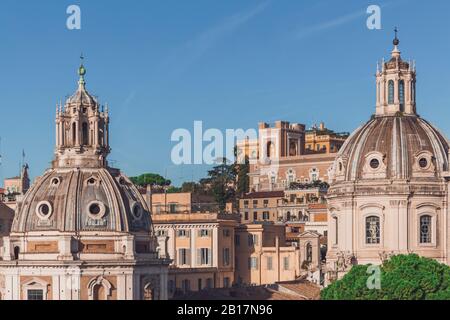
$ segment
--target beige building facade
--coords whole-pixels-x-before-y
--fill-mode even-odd
[[[300,236],[300,246],[287,245],[285,226],[280,224],[278,225],[271,223],[256,223],[241,225],[236,229],[236,284],[255,285],[271,284],[282,281],[290,281],[297,280],[300,276],[305,275],[312,271],[317,273],[315,277],[319,282],[320,272],[320,254],[319,235],[313,235],[309,233],[302,233]]]
[[[56,106],[56,146],[51,168],[38,178],[18,204],[10,233],[3,237],[0,265],[0,297],[7,300],[153,300],[168,299],[167,282],[169,260],[158,256],[157,241],[150,218],[149,209],[140,193],[130,180],[117,169],[108,166],[107,157],[110,151],[109,142],[109,117],[107,108],[102,110],[100,104],[86,91],[84,77],[86,70],[82,65],[79,70],[80,78],[77,91],[66,102],[64,106]]]
[[[448,186],[449,172],[449,148],[448,141],[441,132],[416,113],[416,72],[414,64],[404,61],[401,57],[398,45],[399,41],[396,36],[390,60],[382,64],[376,75],[376,102],[375,115],[353,133],[342,148],[336,159],[331,186],[328,195],[328,250],[327,259],[328,277],[330,281],[340,277],[355,264],[379,264],[392,255],[414,253],[449,264],[448,202],[449,198]]]
[[[329,174],[338,151],[348,136],[347,133],[338,133],[326,128],[324,124],[306,131],[304,125],[285,121],[278,121],[272,126],[266,123],[259,123],[258,135],[257,139],[246,139],[237,143],[238,160],[245,156],[249,158],[250,168],[250,192],[286,190],[293,183],[311,183],[315,181],[329,182]]]
[[[170,298],[192,291],[197,291],[206,289],[231,287],[235,281],[234,277],[235,257],[236,253],[234,244],[235,230],[238,223],[238,215],[218,213],[181,213],[153,214],[152,219],[158,239],[160,256],[171,259],[168,278],[168,293]]]

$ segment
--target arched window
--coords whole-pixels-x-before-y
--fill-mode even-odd
[[[108,300],[111,295],[112,286],[111,285],[108,280],[105,279],[101,276],[97,277],[90,280],[87,287],[89,296],[89,300]]]
[[[291,214],[289,210],[286,214],[286,221],[290,221],[291,219]]]
[[[431,243],[432,241],[432,217],[428,215],[424,215],[420,217],[420,243]]]
[[[376,216],[371,216],[366,218],[366,243],[369,244],[379,244],[380,242],[380,218]]]
[[[94,286],[93,291],[93,300],[107,300],[106,293],[104,286],[100,284],[98,284]]]
[[[144,286],[143,299],[144,300],[154,300],[154,291],[151,284],[149,283]]]
[[[270,158],[274,156],[274,146],[272,142],[270,140],[267,144],[267,148],[266,152],[267,154],[267,158]]]
[[[88,126],[88,125],[85,121],[82,125],[82,139],[83,145],[88,145],[89,143]]]
[[[102,146],[103,146],[103,141],[104,137],[103,133],[103,129],[100,128],[98,132],[98,144]]]
[[[75,144],[76,142],[76,135],[77,134],[76,130],[77,132],[76,128],[76,124],[75,121],[72,125],[72,144]]]
[[[14,260],[18,260],[19,259],[20,247],[16,246],[14,248]]]
[[[338,219],[337,217],[333,217],[334,226],[335,228],[334,245],[337,245],[338,243],[338,230],[339,232],[338,225]]]
[[[388,104],[393,104],[394,102],[394,93],[395,89],[394,88],[394,81],[392,80],[391,79],[388,83]]]
[[[399,92],[400,110],[402,112],[404,112],[405,96],[405,84],[403,80],[402,79],[399,83]]]
[[[312,247],[311,243],[308,243],[306,246],[306,261],[308,262],[312,262],[313,257],[312,256]]]

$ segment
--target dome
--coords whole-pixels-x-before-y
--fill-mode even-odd
[[[71,169],[57,168],[50,169],[36,181],[26,194],[18,209],[12,228],[12,232],[47,231],[73,232],[84,231],[146,232],[150,231],[151,224],[148,209],[140,193],[130,180],[116,169],[107,168],[89,169]]]
[[[78,70],[78,73],[80,77],[78,84],[79,86],[76,92],[68,99],[67,98],[66,104],[68,104],[72,107],[73,106],[81,106],[79,105],[88,106],[92,106],[92,107],[97,105],[97,101],[89,94],[85,87],[85,82],[84,77],[86,74],[86,68],[85,68],[82,63]]]
[[[404,179],[441,177],[441,173],[448,170],[448,153],[449,149],[448,142],[439,131],[426,121],[418,116],[402,116],[389,116],[375,117],[359,128],[351,135],[341,149],[336,159],[335,166],[335,177],[337,181],[342,180],[350,181],[366,179]]]
[[[89,106],[93,106],[97,105],[97,101],[90,95],[84,87],[85,86],[80,86],[76,92],[68,99],[66,103],[72,106],[74,105],[79,106],[77,105]]]

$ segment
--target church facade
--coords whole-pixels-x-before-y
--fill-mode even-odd
[[[18,204],[9,236],[3,237],[0,265],[0,294],[2,299],[15,300],[152,300],[167,299],[167,282],[169,260],[158,256],[156,239],[148,208],[142,196],[130,180],[118,170],[108,166],[107,157],[110,151],[109,142],[109,113],[86,91],[84,78],[86,71],[82,64],[79,70],[78,90],[66,102],[64,106],[56,106],[56,148],[51,168],[38,178]]]
[[[389,61],[383,62],[376,75],[376,111],[370,120],[353,132],[337,155],[333,168],[332,182],[327,196],[328,204],[328,246],[327,259],[328,281],[342,277],[355,264],[380,264],[392,255],[414,253],[450,264],[450,239],[448,215],[449,191],[449,146],[448,141],[441,132],[416,113],[416,75],[415,64],[402,60],[399,48],[399,41],[396,35],[394,42],[394,47]]]

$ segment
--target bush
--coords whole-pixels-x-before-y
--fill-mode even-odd
[[[355,266],[340,280],[335,281],[321,292],[321,299],[326,300],[450,300],[450,268],[447,264],[442,264],[432,259],[421,257],[415,254],[409,255],[398,255],[385,262],[380,266],[381,276],[381,289],[369,289],[367,285],[367,280],[374,273],[367,273],[368,265],[359,265]]]

